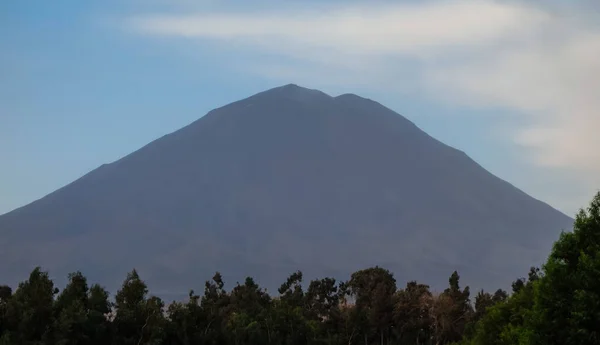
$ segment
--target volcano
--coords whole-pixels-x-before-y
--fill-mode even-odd
[[[28,205],[0,216],[0,277],[14,285],[38,265],[50,272],[52,277],[64,281],[68,272],[79,270],[115,291],[127,272],[135,267],[156,294],[186,294],[191,287],[200,291],[204,281],[220,270],[228,287],[248,275],[272,291],[293,271],[302,270],[307,277],[331,277],[345,279],[355,270],[377,265],[393,270],[400,285],[409,280],[419,280],[442,290],[453,270],[458,270],[463,282],[475,288],[496,289],[527,273],[529,266],[542,263],[561,230],[570,230],[574,220],[490,173],[465,154],[434,139],[405,118],[375,101],[349,93],[335,97],[292,84],[268,90],[213,110],[190,125],[158,139],[119,160],[96,169],[68,185]]]

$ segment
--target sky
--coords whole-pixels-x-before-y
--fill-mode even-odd
[[[600,21],[600,7],[595,1],[427,0],[420,1],[246,0],[24,0],[0,2],[0,215],[27,204],[67,184],[103,164],[117,160],[153,140],[193,122],[212,109],[273,87],[293,83],[335,95],[349,92],[373,99],[404,115],[434,137],[465,152],[491,172],[571,216],[581,207],[585,207],[600,187]]]

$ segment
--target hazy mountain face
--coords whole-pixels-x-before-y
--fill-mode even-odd
[[[39,264],[57,278],[64,278],[68,272],[78,270],[115,288],[135,266],[156,293],[185,293],[191,288],[200,289],[216,270],[223,272],[229,287],[248,274],[272,290],[299,268],[310,278],[325,275],[345,279],[352,270],[380,264],[395,272],[398,282],[416,279],[442,289],[448,277],[456,268],[466,284],[491,289],[507,286],[513,279],[526,274],[530,265],[542,263],[561,230],[570,228],[572,219],[487,172],[465,154],[430,137],[406,119],[376,102],[353,95],[333,97],[317,91],[290,85],[272,89],[212,111],[191,125],[161,138],[118,161],[104,165],[71,184],[31,204],[0,217],[0,278],[11,285],[26,277],[30,269]]]

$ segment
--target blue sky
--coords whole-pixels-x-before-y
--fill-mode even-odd
[[[572,216],[580,206],[585,206],[600,185],[600,136],[596,134],[600,124],[600,40],[599,13],[593,2],[579,2],[577,7],[558,1],[539,7],[536,2],[502,1],[262,1],[158,0],[46,1],[21,0],[0,2],[0,215],[50,193],[104,163],[114,161],[158,137],[182,127],[205,114],[209,110],[269,88],[291,82],[335,95],[348,91],[372,98],[403,114],[433,136],[464,151],[493,173]]]

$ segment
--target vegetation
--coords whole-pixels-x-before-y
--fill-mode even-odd
[[[422,345],[455,344],[469,345],[544,344],[600,344],[600,193],[586,210],[577,215],[574,231],[560,235],[542,269],[531,268],[527,278],[519,279],[512,284],[512,294],[499,290],[492,293],[480,291],[472,299],[469,287],[461,288],[457,271],[450,275],[448,288],[439,294],[433,293],[427,285],[412,281],[399,290],[391,272],[379,266],[352,273],[348,281],[340,282],[330,278],[311,281],[304,289],[302,272],[294,272],[280,287],[278,296],[269,296],[251,277],[227,292],[219,272],[206,284],[202,297],[190,291],[188,301],[166,305],[160,298],[148,295],[148,288],[135,270],[129,273],[112,301],[107,291],[99,285],[89,286],[85,276],[79,272],[69,275],[69,284],[60,292],[46,273],[37,267],[14,291],[8,286],[0,286],[0,345],[16,344],[31,345],[53,344],[62,345],[110,345],[275,344],[288,345],[321,344],[325,345],[416,344]]]

